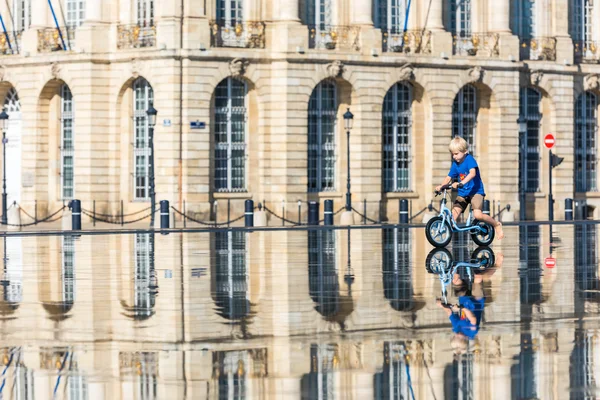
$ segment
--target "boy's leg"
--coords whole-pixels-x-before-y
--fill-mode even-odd
[[[457,221],[459,216],[463,213],[466,208],[468,204],[468,201],[464,198],[458,195],[453,205],[452,212],[453,217],[455,221]]]
[[[499,241],[504,238],[504,232],[503,234],[502,224],[489,215],[483,214],[482,210],[484,198],[482,195],[477,194],[472,197],[471,203],[475,219],[485,222],[493,226],[496,232],[496,237]]]

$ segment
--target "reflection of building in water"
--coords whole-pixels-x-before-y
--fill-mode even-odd
[[[132,297],[121,302],[126,311],[127,316],[136,320],[144,320],[149,318],[155,313],[154,309],[158,292],[158,284],[155,269],[154,242],[154,234],[143,233],[145,234],[135,234],[134,251],[134,269]]]
[[[23,276],[22,253],[22,237],[4,237],[3,239],[3,273],[0,282],[3,291],[2,296],[2,301],[0,304],[0,314],[5,315],[10,315],[18,308],[22,300],[23,292],[22,282]]]
[[[158,366],[159,352],[121,352],[119,355],[120,375],[122,380],[122,398],[141,400],[152,400],[157,399],[158,378],[159,364]]]
[[[80,370],[77,355],[71,348],[60,350],[45,348],[40,348],[40,368],[49,371],[54,371],[50,375],[55,394],[66,392],[68,395],[67,399],[72,400],[87,400],[89,396],[88,384],[86,375]]]
[[[471,234],[468,232],[453,232],[452,247],[452,254],[455,261],[463,261],[468,262],[470,259],[471,253],[475,250],[476,246],[471,238]]]
[[[33,371],[25,366],[24,361],[24,353],[22,347],[13,347],[11,348],[4,348],[1,350],[2,364],[5,371],[0,379],[0,398],[24,400],[34,399],[34,390]]]
[[[585,306],[582,301],[589,301],[600,302],[600,283],[598,275],[598,269],[596,225],[588,224],[579,224],[575,226],[575,271],[576,295],[575,299],[576,309],[579,312],[585,312]]]
[[[472,344],[469,344],[469,348],[466,353],[455,355],[452,363],[445,368],[444,375],[444,379],[445,383],[444,388],[445,394],[444,398],[454,400],[471,400],[475,399],[474,394],[474,354],[470,348]]]
[[[312,344],[310,350],[311,370],[301,378],[301,399],[332,399],[336,398],[335,388],[336,386],[336,373],[339,367],[340,357],[339,350],[339,346],[334,344]]]
[[[411,399],[411,383],[409,379],[409,366],[407,362],[409,354],[404,342],[384,342],[384,361],[383,370],[375,374],[374,379],[374,399],[381,400]]]
[[[411,250],[410,230],[406,228],[382,229],[383,243],[383,252],[382,263],[384,295],[390,302],[392,308],[398,311],[413,311],[415,306],[413,295],[412,268],[410,256]]]
[[[212,233],[213,237],[214,260],[211,264],[212,271],[211,292],[219,315],[227,320],[238,322],[245,328],[247,318],[251,317],[251,307],[247,249],[247,233],[239,231],[229,231]]]
[[[542,301],[542,285],[541,281],[542,273],[540,257],[540,226],[519,226],[520,248],[519,257],[520,265],[519,269],[520,285],[520,291],[521,305],[529,305],[540,304]]]
[[[51,266],[49,271],[50,277],[49,282],[42,282],[42,304],[46,311],[50,314],[50,318],[55,321],[60,321],[69,318],[68,314],[74,306],[75,300],[75,237],[66,235],[61,237],[60,268],[58,283],[56,280],[56,272],[52,271]],[[57,292],[57,286],[61,287]]]
[[[238,399],[263,398],[265,395],[264,378],[268,377],[268,368],[267,349],[251,349],[253,350],[229,351],[221,351],[213,353],[213,380],[218,386],[218,395],[217,399]]]
[[[538,398],[539,392],[539,381],[538,372],[540,368],[539,344],[538,339],[533,337],[531,333],[527,332],[521,333],[520,352],[517,358],[517,363],[511,368],[512,384],[512,398],[519,399],[534,399]]]
[[[338,275],[336,260],[336,243],[335,232],[331,230],[308,231],[308,246],[309,294],[313,301],[317,304],[315,308],[320,314],[327,318],[336,315],[340,309],[340,299]]]
[[[570,359],[570,400],[589,400],[596,399],[598,389],[596,379],[600,377],[598,369],[600,366],[600,353],[597,348],[598,344],[598,335],[596,331],[579,328],[575,330],[575,340]]]

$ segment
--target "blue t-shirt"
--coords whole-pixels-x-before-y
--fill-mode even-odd
[[[457,333],[461,333],[470,339],[474,339],[478,332],[485,303],[485,298],[477,299],[470,296],[461,296],[459,299],[459,305],[473,312],[476,318],[476,324],[472,324],[468,319],[462,310],[461,310],[459,314],[452,313],[449,318],[452,324],[453,332]]]
[[[475,168],[476,172],[476,176],[462,187],[458,189],[458,196],[465,197],[471,196],[478,194],[485,196],[484,186],[480,176],[480,172],[476,161],[472,155],[467,154],[459,165],[454,160],[449,173],[448,176],[454,179],[464,180],[468,176],[470,169]]]

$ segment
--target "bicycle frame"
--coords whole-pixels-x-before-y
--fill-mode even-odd
[[[439,215],[443,220],[443,222],[448,222],[451,227],[453,232],[457,232],[476,231],[484,233],[483,229],[477,225],[471,225],[473,220],[472,215],[473,215],[472,210],[469,211],[468,218],[465,227],[459,227],[453,217],[452,211],[446,207],[447,199],[447,189],[444,189],[443,194],[443,198],[441,202],[440,211]]]

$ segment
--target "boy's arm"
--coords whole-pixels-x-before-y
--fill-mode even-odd
[[[476,170],[475,168],[471,168],[469,171],[469,173],[460,183],[464,184],[463,185],[468,183],[470,181],[476,177]]]

